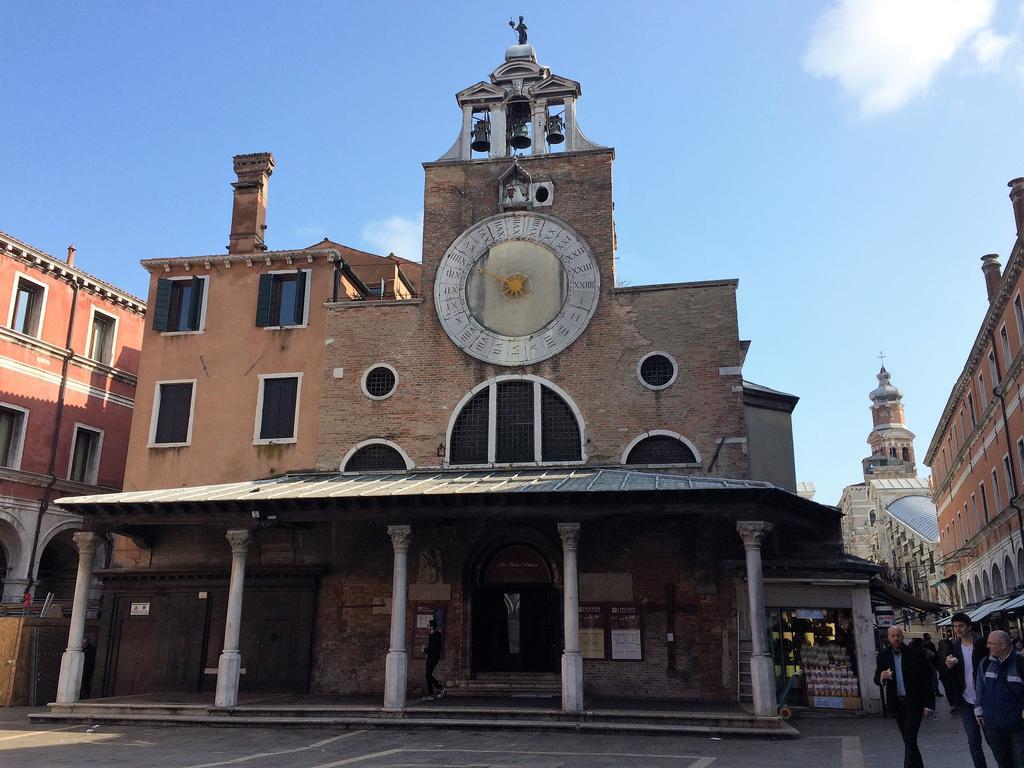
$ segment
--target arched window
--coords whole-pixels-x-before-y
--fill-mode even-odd
[[[992,572],[992,582],[993,594],[999,595],[1004,593],[1003,584],[1000,569],[998,565],[993,565]]]
[[[582,420],[577,409],[566,394],[553,385],[535,376],[522,375],[497,377],[476,387],[457,408],[450,424],[447,455],[449,465],[502,464],[581,462],[585,459],[582,447]]]
[[[910,456],[908,447],[902,447],[902,459],[905,463],[910,461]]]
[[[973,583],[968,579],[967,586],[967,604],[969,605],[975,603],[975,592]]]
[[[1005,591],[1010,592],[1014,591],[1018,582],[1017,576],[1012,562],[1008,554],[1004,559],[1004,564],[1003,568],[1004,572],[1004,581]]]
[[[960,583],[959,588],[959,596],[960,598],[959,603],[961,607],[967,604],[965,591],[964,589],[964,585]]]
[[[983,586],[983,597],[987,599],[992,596],[992,589],[991,584],[988,573],[987,571],[982,574],[983,578],[982,580]]]
[[[402,471],[412,468],[412,463],[400,448],[390,441],[377,439],[363,442],[353,448],[342,462],[342,472],[369,472]]]
[[[700,458],[693,444],[680,434],[664,430],[652,430],[637,437],[627,446],[622,456],[621,463],[631,465],[699,465]]]
[[[974,579],[974,600],[971,602],[980,602],[984,596],[982,591],[982,587],[981,583],[980,578],[976,573]]]

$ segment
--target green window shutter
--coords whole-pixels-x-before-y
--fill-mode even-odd
[[[204,282],[199,276],[193,276],[191,283],[191,287],[190,300],[188,310],[188,326],[189,330],[199,330],[200,324],[200,314],[202,305]]]
[[[153,312],[153,329],[157,331],[164,331],[168,330],[169,322],[172,286],[172,280],[160,278],[158,282],[156,294],[155,304]]]
[[[256,326],[261,327],[267,327],[271,325],[271,311],[273,280],[273,275],[269,274],[261,274],[259,282],[259,291],[256,315]]]
[[[306,279],[306,272],[300,268],[297,272],[296,288],[293,315],[293,320],[294,324],[299,325],[303,323],[305,311]]]

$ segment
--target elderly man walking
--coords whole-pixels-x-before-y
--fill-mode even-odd
[[[881,687],[882,695],[888,709],[894,713],[905,747],[904,768],[923,768],[923,759],[916,742],[923,718],[930,716],[934,710],[935,700],[930,665],[922,652],[904,645],[902,628],[889,627],[887,635],[888,646],[878,654],[874,682]]]
[[[977,702],[974,711],[999,768],[1024,768],[1024,659],[1012,648],[1010,636],[1005,631],[995,630],[988,635],[987,645],[989,656],[979,665],[976,682]]]

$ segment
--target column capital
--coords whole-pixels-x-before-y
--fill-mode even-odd
[[[239,555],[246,554],[253,537],[251,531],[247,529],[231,529],[227,531],[226,536],[230,544],[233,555]]]
[[[562,541],[563,550],[574,550],[578,548],[579,533],[580,527],[580,523],[558,523],[558,531]]]
[[[395,550],[408,549],[411,542],[411,525],[389,525],[387,531]]]
[[[759,548],[765,537],[772,531],[774,527],[772,523],[764,521],[737,521],[737,530],[746,548]]]
[[[101,537],[97,533],[90,531],[79,531],[74,533],[72,538],[76,545],[80,555],[91,555],[95,552]]]

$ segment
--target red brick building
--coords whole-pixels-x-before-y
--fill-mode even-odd
[[[0,232],[0,575],[4,602],[20,602],[26,590],[41,599],[51,592],[58,600],[70,600],[73,594],[77,555],[71,536],[81,526],[81,516],[52,503],[57,497],[117,490],[122,486],[135,393],[145,309],[145,302],[75,267],[73,246],[64,262]]]
[[[941,549],[949,591],[961,606],[981,606],[994,598],[1015,593],[1022,578],[1024,555],[1021,542],[1021,485],[1024,474],[1024,411],[1022,404],[1024,349],[1024,305],[1022,299],[1024,256],[1021,237],[1024,232],[1024,178],[1016,178],[1009,185],[1017,234],[1004,270],[994,253],[981,258],[989,305],[961,373],[954,384],[924,460],[932,468],[935,504],[938,510]],[[979,619],[1001,606],[992,605],[976,608]]]
[[[235,207],[228,255],[150,261],[153,319],[146,331],[138,408],[125,493],[74,502],[95,531],[113,531],[127,540],[107,571],[97,688],[112,695],[157,691],[210,692],[218,706],[233,707],[241,690],[383,695],[386,708],[400,709],[419,687],[417,667],[430,618],[444,626],[446,657],[438,673],[462,694],[496,686],[507,692],[561,695],[563,709],[577,713],[588,695],[730,701],[752,696],[758,714],[775,715],[775,683],[845,656],[848,664],[827,689],[814,674],[794,695],[802,703],[863,708],[874,651],[868,581],[874,567],[843,555],[838,511],[796,496],[790,416],[797,398],[743,381],[746,342],[738,337],[735,279],[627,287],[616,285],[611,150],[587,140],[575,120],[579,83],[550,73],[524,44],[512,47],[490,78],[457,94],[463,124],[452,150],[425,166],[422,270],[391,258],[381,295],[365,296],[357,256],[328,240],[310,250],[270,251],[264,246],[265,188],[274,163],[268,154],[236,157]],[[59,700],[75,701],[81,661],[68,652]],[[194,318],[184,333],[161,318]],[[832,655],[806,649],[828,644]]]

